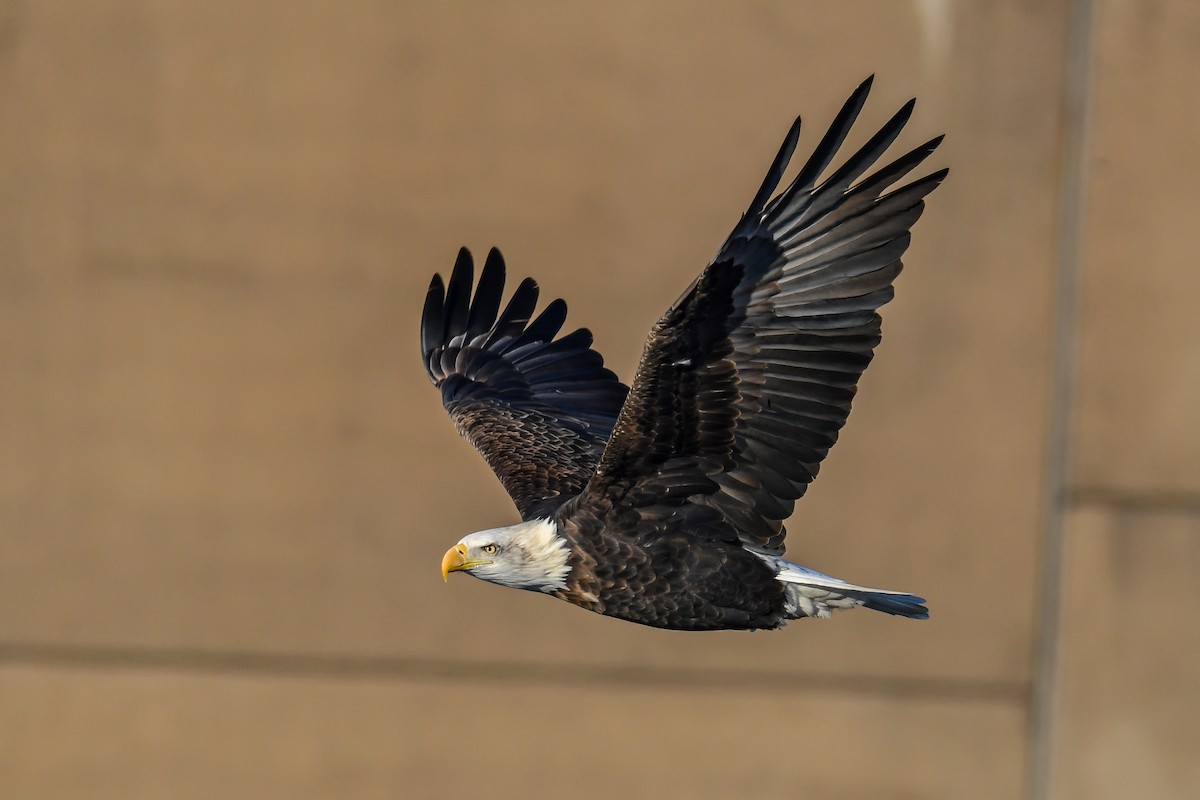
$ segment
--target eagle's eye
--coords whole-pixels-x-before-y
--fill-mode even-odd
[[[488,555],[494,555],[498,550],[497,544],[486,544],[481,547],[482,552]]]

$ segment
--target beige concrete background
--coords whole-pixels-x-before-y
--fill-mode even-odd
[[[640,3],[180,2],[0,2],[0,753],[0,798],[393,798],[426,797],[1188,798],[1200,796],[1200,423],[1200,268],[1193,253],[1200,173],[1200,7],[1191,0]],[[564,296],[619,375],[630,377],[647,327],[705,263],[745,207],[794,113],[803,112],[810,148],[849,91],[870,72],[879,75],[854,145],[914,94],[919,108],[897,148],[948,134],[930,168],[952,167],[917,227],[880,349],[841,441],[791,523],[790,553],[805,564],[854,580],[915,590],[930,599],[932,620],[920,624],[861,611],[768,634],[682,634],[640,629],[539,597],[437,574],[439,555],[464,532],[516,520],[506,495],[445,417],[416,357],[416,321],[430,273],[449,269],[458,245],[504,248],[512,276],[536,275],[546,297]]]

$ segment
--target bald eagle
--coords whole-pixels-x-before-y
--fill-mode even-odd
[[[651,329],[631,389],[606,368],[587,328],[559,336],[566,319],[566,303],[555,299],[534,317],[539,285],[526,277],[501,310],[506,268],[498,250],[490,250],[476,285],[471,254],[462,248],[447,284],[435,274],[426,297],[421,326],[423,363],[458,431],[482,454],[518,508],[523,522],[465,535],[442,558],[442,577],[459,570],[504,586],[546,593],[588,610],[649,626],[681,630],[776,629],[792,619],[829,616],[832,610],[858,606],[921,620],[929,615],[920,596],[847,583],[784,559],[785,524],[847,418],[859,379],[880,339],[879,308],[890,300],[912,226],[923,212],[924,198],[946,177],[945,168],[890,190],[931,154],[941,141],[940,135],[865,176],[901,131],[915,106],[910,100],[871,139],[821,181],[866,101],[870,78],[851,95],[794,180],[774,194],[799,140],[800,120],[795,120],[748,209],[711,262]]]

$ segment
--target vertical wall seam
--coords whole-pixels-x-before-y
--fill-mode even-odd
[[[1050,384],[1051,388],[1045,462],[1046,487],[1043,495],[1041,557],[1033,670],[1034,681],[1029,719],[1030,737],[1028,796],[1031,800],[1050,800],[1054,765],[1054,740],[1058,694],[1065,524],[1070,505],[1071,439],[1079,340],[1078,315],[1083,274],[1082,256],[1085,208],[1093,10],[1091,0],[1073,0],[1069,12],[1065,85],[1057,266],[1054,290],[1054,317]]]

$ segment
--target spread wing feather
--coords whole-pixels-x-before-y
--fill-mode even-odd
[[[473,259],[464,247],[446,284],[435,274],[428,291],[421,322],[422,356],[428,375],[441,392],[443,403],[459,430],[485,458],[525,518],[546,514],[583,488],[593,472],[627,392],[592,346],[592,334],[585,328],[558,337],[566,319],[566,303],[555,299],[534,319],[539,292],[536,282],[527,278],[519,284],[502,312],[500,306],[505,283],[505,265],[498,250],[490,250],[472,297]]]
[[[863,106],[871,80],[856,89],[793,181],[772,199],[799,140],[800,121],[795,121],[749,208],[712,262],[654,327],[612,437],[576,509],[604,516],[619,506],[635,503],[644,518],[665,519],[671,506],[702,505],[719,512],[729,524],[697,535],[735,535],[747,544],[782,554],[785,521],[808,486],[847,418],[858,381],[880,339],[878,308],[890,300],[912,226],[923,211],[923,199],[948,173],[941,170],[884,194],[938,147],[940,136],[863,177],[900,133],[914,106],[910,101],[846,161],[819,184]]]

